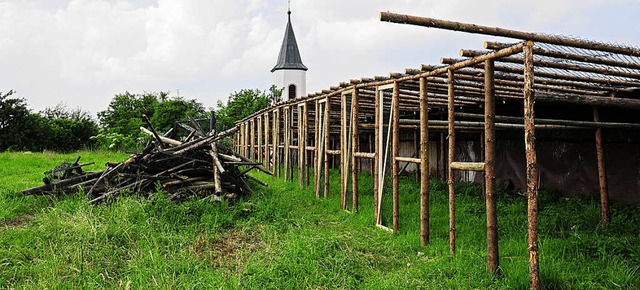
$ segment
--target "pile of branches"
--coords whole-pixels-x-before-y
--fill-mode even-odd
[[[147,117],[143,116],[149,128],[141,127],[142,131],[153,137],[142,152],[133,154],[125,162],[109,162],[106,169],[101,171],[84,172],[78,163],[79,157],[74,164],[64,163],[51,171],[58,174],[50,174],[45,180],[45,185],[17,192],[21,195],[37,195],[84,190],[91,205],[114,198],[123,194],[140,194],[147,197],[160,190],[166,192],[171,200],[180,200],[188,198],[210,198],[214,200],[231,199],[247,195],[253,192],[248,183],[250,179],[266,187],[266,184],[248,175],[248,171],[256,168],[268,174],[273,174],[260,164],[232,152],[230,148],[219,145],[220,141],[237,131],[237,127],[218,133],[212,130],[206,134],[195,119],[190,118],[192,126],[182,122],[161,136],[153,129]],[[188,131],[188,136],[181,141],[171,138],[178,129]],[[246,166],[242,172],[239,166]]]

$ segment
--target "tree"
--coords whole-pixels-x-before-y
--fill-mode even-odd
[[[220,130],[226,130],[236,125],[234,123],[260,110],[280,101],[281,99],[282,90],[273,86],[267,91],[262,91],[258,89],[245,89],[232,93],[229,97],[226,104],[221,101],[217,102],[218,110],[216,114],[218,126]]]
[[[23,150],[28,140],[30,130],[28,130],[30,121],[30,112],[24,99],[22,98],[10,98],[16,91],[10,90],[9,92],[5,93],[0,92],[0,150],[3,151],[9,149]]]
[[[127,92],[123,94],[117,94],[111,101],[107,110],[99,112],[98,116],[101,127],[101,132],[95,138],[102,147],[118,150],[127,150],[138,149],[139,141],[143,136],[138,127],[147,125],[141,118],[143,114],[147,116],[156,130],[160,132],[163,132],[171,128],[176,121],[187,119],[188,115],[197,118],[206,116],[205,109],[202,104],[193,100],[186,100],[180,97],[174,98],[168,98],[169,92],[134,94]]]

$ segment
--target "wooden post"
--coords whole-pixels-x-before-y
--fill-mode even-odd
[[[303,103],[304,118],[303,121],[303,137],[304,137],[302,141],[303,165],[304,170],[303,175],[304,175],[303,184],[305,186],[309,186],[310,182],[310,170],[309,162],[310,156],[307,148],[309,136],[309,111],[308,100]]]
[[[254,119],[256,119],[257,127],[257,156],[256,161],[264,165],[263,158],[263,118],[262,116],[258,116]]]
[[[249,157],[252,161],[256,161],[256,153],[255,149],[256,139],[256,124],[255,119],[253,119],[249,122],[251,123],[250,136],[251,143],[250,150],[250,157]]]
[[[428,244],[430,235],[429,220],[430,211],[429,202],[429,139],[428,116],[428,106],[427,83],[427,79],[423,76],[420,80],[420,137],[420,160],[421,158],[420,168],[420,239],[423,246]]]
[[[527,182],[528,210],[528,250],[529,254],[530,286],[531,289],[541,289],[539,273],[538,232],[538,183],[537,160],[535,146],[535,126],[534,113],[535,95],[533,91],[534,79],[533,52],[533,42],[527,41],[523,49],[524,65],[524,111],[526,168]]]
[[[273,167],[271,151],[271,137],[270,139],[271,133],[271,124],[270,120],[271,120],[270,116],[271,112],[265,112],[264,115],[265,120],[264,121],[264,127],[265,125],[264,133],[265,137],[264,138],[264,150],[263,150],[266,163],[266,167],[272,171],[273,172],[274,171]]]
[[[303,105],[299,104],[301,105],[297,105],[297,109],[298,141],[298,184],[301,189],[304,185],[304,160],[306,148],[305,149],[306,143],[305,145],[304,118]]]
[[[352,140],[351,144],[352,170],[352,209],[354,213],[358,212],[358,173],[359,169],[358,164],[359,163],[355,153],[359,151],[359,132],[358,128],[359,122],[358,123],[359,102],[358,89],[354,89],[352,93],[351,108],[351,114],[352,118],[351,120],[352,132],[351,136]]]
[[[246,121],[248,122],[245,122],[245,152],[244,156],[250,159],[251,159],[250,152],[251,154],[251,138],[250,121]]]
[[[398,233],[399,221],[399,181],[398,174],[399,170],[398,161],[396,161],[396,157],[398,157],[399,147],[399,114],[399,84],[395,80],[392,98],[392,105],[393,103],[392,112],[393,117],[392,154],[391,160],[392,162],[392,171],[393,203],[393,231]]]
[[[272,138],[273,142],[272,146],[274,167],[273,169],[275,176],[280,177],[280,163],[279,146],[280,140],[279,136],[280,118],[279,110],[277,107],[273,112],[273,134]]]
[[[374,171],[373,175],[374,181],[373,187],[374,195],[374,223],[377,224],[379,220],[379,216],[378,207],[380,179],[385,177],[380,176],[381,171],[379,169],[382,156],[383,155],[381,151],[382,149],[380,145],[381,134],[380,129],[381,112],[382,110],[380,102],[380,96],[384,92],[377,87],[376,86],[375,95],[375,124],[374,135],[375,149],[376,155],[374,159]]]
[[[321,132],[322,127],[320,122],[321,118],[320,113],[320,103],[317,99],[315,102],[314,129],[314,145],[316,149],[314,153],[314,187],[317,199],[319,198],[321,189],[320,184],[321,164],[320,157],[323,149],[321,144],[323,144]]]
[[[486,216],[487,228],[487,242],[488,268],[490,272],[495,272],[499,270],[498,232],[497,211],[495,192],[496,191],[495,180],[495,97],[494,74],[494,60],[485,60],[485,115],[484,138],[484,147],[485,179],[484,183],[485,187]]]
[[[284,142],[284,177],[286,181],[290,181],[291,179],[290,169],[291,165],[290,154],[291,129],[291,111],[290,106],[283,107],[284,119],[284,126],[283,130]]]
[[[341,97],[341,136],[340,140],[341,162],[340,161],[341,169],[341,206],[343,210],[347,210],[346,199],[346,195],[348,179],[347,171],[348,165],[348,160],[346,159],[347,153],[348,148],[346,148],[347,131],[347,105],[346,94],[342,94]]]
[[[439,170],[440,180],[444,181],[447,179],[445,157],[445,133],[444,131],[440,133],[439,151],[440,149],[439,160]]]
[[[597,126],[595,133],[595,138],[597,158],[598,171],[599,183],[599,188],[601,200],[601,217],[603,225],[608,225],[610,221],[609,208],[608,185],[606,171],[605,153],[603,139],[602,128]],[[594,106],[593,110],[593,114],[594,122],[600,122],[600,117],[598,108]]]
[[[455,120],[454,113],[454,74],[452,70],[448,70],[448,144],[448,174],[449,208],[449,234],[450,254],[454,255],[456,251],[456,241],[455,218],[455,200],[454,177],[454,172],[450,165],[451,163],[455,162],[455,129],[454,124]]]
[[[324,175],[324,182],[325,186],[324,191],[324,197],[327,198],[329,194],[330,184],[329,159],[329,155],[326,151],[329,149],[330,141],[330,127],[331,107],[330,98],[328,95],[326,98],[325,105],[324,128],[325,128],[324,135],[324,144],[325,148],[324,157],[324,166],[325,170]]]

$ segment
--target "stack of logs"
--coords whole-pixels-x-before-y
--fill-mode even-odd
[[[180,200],[193,197],[220,200],[224,198],[230,199],[249,194],[253,192],[247,182],[252,180],[266,187],[266,184],[246,174],[252,169],[256,168],[268,174],[273,175],[270,171],[261,165],[231,152],[229,148],[219,146],[219,141],[237,131],[237,127],[218,133],[212,131],[206,135],[196,120],[190,118],[192,126],[179,122],[179,128],[175,127],[162,136],[158,135],[151,125],[147,117],[143,116],[149,128],[140,127],[143,132],[153,137],[153,141],[149,142],[142,152],[134,154],[124,162],[108,162],[106,170],[93,172],[83,172],[77,163],[67,167],[58,167],[54,170],[65,172],[53,180],[50,176],[44,186],[29,189],[16,193],[20,195],[38,195],[83,190],[92,205],[125,194],[139,194],[146,197],[160,190],[166,192],[171,200]],[[184,129],[189,133],[183,142],[167,137],[179,129]],[[242,172],[238,166],[247,166]]]

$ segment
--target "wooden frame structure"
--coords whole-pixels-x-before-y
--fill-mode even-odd
[[[640,130],[639,122],[602,121],[599,113],[602,108],[621,108],[640,111],[640,49],[589,41],[489,27],[383,12],[380,17],[385,21],[520,39],[512,44],[485,42],[485,51],[461,50],[464,59],[442,59],[442,64],[437,66],[421,65],[419,69],[406,69],[404,73],[392,73],[387,77],[380,76],[351,80],[307,96],[279,103],[258,112],[238,122],[240,129],[235,138],[236,152],[271,166],[275,174],[289,180],[294,178],[293,169],[297,163],[297,179],[300,187],[309,186],[312,166],[316,196],[328,197],[329,191],[329,168],[339,168],[341,175],[341,203],[343,209],[358,212],[358,174],[363,160],[371,160],[371,172],[374,177],[374,220],[376,225],[394,232],[400,231],[398,220],[399,172],[402,164],[414,163],[419,165],[420,195],[420,239],[423,246],[429,243],[429,137],[439,144],[437,166],[441,179],[446,177],[449,186],[450,252],[455,255],[456,248],[454,171],[476,171],[484,174],[484,194],[486,203],[488,268],[491,272],[499,271],[498,229],[496,205],[496,130],[524,131],[528,209],[528,249],[530,261],[530,287],[540,289],[538,258],[538,175],[536,153],[536,134],[538,130],[592,130],[595,137],[603,225],[609,223],[607,182],[603,130],[615,128]],[[592,121],[535,118],[535,102],[589,106],[593,107]],[[456,154],[456,132],[480,132],[482,144],[481,162],[458,162]],[[399,138],[401,131],[416,130],[418,149],[414,157],[399,156]],[[387,175],[391,175],[393,207],[391,226],[382,222],[383,183]],[[521,104],[521,113],[508,116],[497,116],[496,108],[507,102]],[[362,148],[361,140],[372,140],[368,150]],[[389,162],[391,173],[386,173]],[[449,159],[444,162],[445,151]]]

